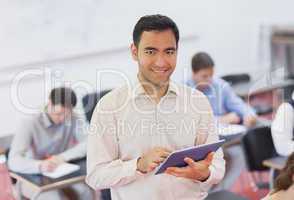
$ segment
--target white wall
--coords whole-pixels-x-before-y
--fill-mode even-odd
[[[119,70],[128,77],[132,78],[136,71],[136,65],[131,59],[128,48],[131,38],[132,28],[140,16],[147,14],[160,13],[168,15],[175,20],[179,27],[182,38],[178,61],[178,67],[173,77],[177,81],[182,80],[184,69],[188,70],[191,57],[194,53],[200,50],[206,50],[215,58],[217,75],[239,72],[247,72],[256,77],[263,74],[268,68],[260,59],[259,38],[259,29],[262,24],[293,24],[294,18],[292,11],[294,2],[290,0],[279,1],[273,0],[242,0],[202,1],[198,0],[184,1],[160,1],[156,0],[142,1],[87,0],[71,1],[46,0],[42,1],[0,0],[0,96],[1,102],[0,106],[1,116],[0,135],[13,132],[20,119],[24,114],[18,107],[14,105],[10,96],[12,80],[17,74],[25,69],[43,69],[47,66],[53,73],[57,70],[62,71],[57,76],[53,74],[53,81],[57,85],[64,81],[69,81],[74,84],[82,84],[76,81],[87,81],[87,87],[96,88],[96,70],[109,69]],[[22,81],[19,97],[24,104],[33,108],[40,108],[46,103],[47,93],[49,89],[47,80],[47,89],[42,76],[35,77],[31,76]],[[107,77],[103,82],[102,88],[117,87],[123,81],[115,77]],[[85,91],[77,88],[78,93],[81,97]]]

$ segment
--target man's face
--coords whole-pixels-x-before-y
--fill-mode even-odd
[[[212,81],[213,74],[214,72],[213,67],[209,67],[209,68],[198,70],[200,71],[194,72],[193,73],[193,79],[197,84],[197,88],[201,90],[205,89],[210,86],[210,85]]]
[[[142,33],[140,41],[137,48],[133,43],[131,47],[132,53],[134,60],[138,61],[139,69],[139,75],[146,81],[156,86],[160,86],[168,82],[170,77],[174,70],[176,65],[177,55],[177,48],[175,36],[171,30],[166,30],[164,31],[148,31],[150,32],[145,31]]]
[[[70,108],[65,107],[61,105],[55,105],[49,104],[48,109],[48,113],[50,117],[54,124],[60,124],[64,123],[66,119],[70,118],[70,117],[72,113],[72,109]]]

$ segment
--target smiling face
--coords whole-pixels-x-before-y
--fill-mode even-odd
[[[133,44],[131,46],[132,55],[134,59],[138,62],[139,68],[139,77],[144,81],[149,83],[155,86],[159,87],[169,82],[170,77],[174,70],[176,65],[177,55],[177,46],[175,37],[173,32],[169,29],[162,31],[145,31],[142,33],[140,41],[137,47]]]

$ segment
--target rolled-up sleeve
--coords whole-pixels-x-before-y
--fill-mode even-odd
[[[290,104],[288,103],[285,103],[281,104],[277,111],[275,118],[272,124],[271,129],[274,145],[276,150],[278,154],[285,156],[287,156],[291,154],[294,150],[294,142],[292,139],[293,135],[293,131],[294,123],[293,125],[294,116],[293,114],[294,110]]]
[[[222,86],[222,94],[224,99],[224,103],[226,108],[228,111],[229,112],[234,112],[238,114],[239,116],[243,118],[247,116],[256,116],[256,114],[254,110],[248,105],[238,96],[236,94],[228,83],[224,83]]]
[[[32,129],[32,122],[30,121],[24,121],[20,126],[18,130],[14,136],[10,149],[9,155],[8,158],[8,165],[11,170],[14,171],[22,173],[36,174],[40,173],[40,168],[39,168],[41,161],[41,160],[34,159],[32,156],[28,156],[30,149],[31,151],[32,137],[33,132]]]
[[[137,158],[129,160],[123,160],[119,159],[119,151],[117,133],[117,126],[115,118],[114,112],[108,112],[114,109],[111,104],[114,100],[107,95],[101,99],[99,103],[96,107],[92,117],[89,129],[88,137],[87,150],[87,172],[86,181],[88,185],[95,189],[102,189],[114,187],[124,185],[134,181],[137,177],[143,175],[137,171]]]

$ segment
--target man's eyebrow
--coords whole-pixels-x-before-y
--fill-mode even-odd
[[[174,47],[168,47],[170,48],[166,48],[165,51],[171,50],[175,51],[177,49]]]
[[[144,50],[158,50],[156,48],[152,47],[145,47]]]

